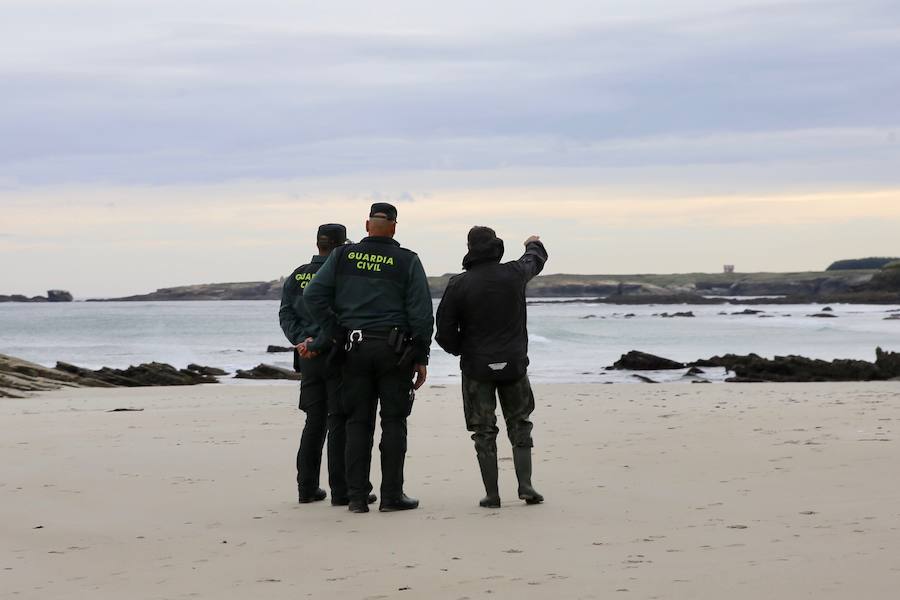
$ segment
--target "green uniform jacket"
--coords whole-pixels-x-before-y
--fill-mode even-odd
[[[309,348],[317,350],[326,339],[337,341],[341,330],[385,330],[397,327],[410,333],[415,348],[414,361],[418,364],[427,364],[434,324],[433,305],[424,270],[417,254],[400,246],[398,242],[388,237],[367,237],[356,244],[343,246],[335,250],[305,289],[303,296],[312,318],[323,328],[321,334]]]
[[[309,263],[301,266],[294,270],[284,283],[279,313],[279,319],[280,325],[288,341],[293,345],[297,345],[309,337],[315,338],[319,337],[321,329],[311,316],[303,297],[303,291],[325,262],[327,257],[314,255]],[[297,356],[295,351],[295,363]],[[299,365],[295,364],[295,368]]]

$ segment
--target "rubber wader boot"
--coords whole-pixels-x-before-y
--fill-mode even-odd
[[[531,480],[532,474],[532,460],[530,447],[513,447],[513,460],[516,473],[519,484],[518,491],[519,498],[525,500],[527,504],[537,504],[544,501],[543,496],[536,491],[532,486]]]
[[[486,496],[480,500],[479,505],[486,508],[499,508],[501,504],[498,488],[498,467],[496,454],[491,454],[479,453],[477,456],[480,468],[482,478],[486,492]]]

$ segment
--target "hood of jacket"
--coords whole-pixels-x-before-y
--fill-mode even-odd
[[[470,246],[468,252],[463,259],[462,264],[464,269],[468,270],[477,265],[487,263],[497,263],[502,259],[504,252],[504,243],[502,239],[496,237],[491,239],[482,241]]]

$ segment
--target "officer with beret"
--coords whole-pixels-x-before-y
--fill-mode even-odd
[[[417,254],[400,246],[394,239],[398,213],[393,205],[379,202],[372,205],[366,225],[368,236],[357,243],[344,246],[334,251],[305,290],[304,297],[311,315],[321,328],[320,336],[306,345],[307,351],[321,351],[327,342],[343,345],[346,350],[342,372],[341,401],[347,413],[347,479],[350,511],[358,513],[368,512],[366,497],[371,489],[369,478],[376,412],[380,401],[382,436],[380,445],[382,477],[380,512],[415,509],[419,502],[404,493],[404,464],[407,446],[407,419],[412,409],[414,393],[425,381],[434,322],[431,297],[424,270]]]
[[[343,506],[349,503],[345,473],[346,415],[342,410],[339,401],[340,367],[327,364],[328,344],[321,347],[318,352],[307,352],[305,344],[319,336],[320,328],[311,317],[303,298],[303,293],[332,252],[347,243],[346,228],[340,224],[324,224],[318,228],[316,245],[319,252],[310,261],[294,270],[284,283],[279,315],[280,325],[287,339],[295,346],[294,368],[302,374],[299,407],[307,414],[296,459],[299,502],[304,504],[324,500],[327,494],[319,485],[322,454],[327,432],[328,471],[332,505]],[[372,496],[368,500],[373,503],[376,498]]]

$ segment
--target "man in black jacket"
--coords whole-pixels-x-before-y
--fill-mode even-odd
[[[436,341],[447,352],[461,357],[463,403],[467,429],[471,431],[486,493],[480,503],[482,507],[496,508],[501,505],[498,488],[496,405],[498,395],[512,448],[518,484],[518,496],[529,504],[541,503],[544,497],[532,487],[532,425],[529,418],[535,407],[534,398],[527,375],[528,367],[525,289],[527,283],[541,271],[549,255],[536,235],[525,240],[525,253],[515,261],[500,264],[504,249],[503,243],[489,227],[473,227],[468,234],[468,252],[463,260],[465,272],[451,278],[438,308]]]

